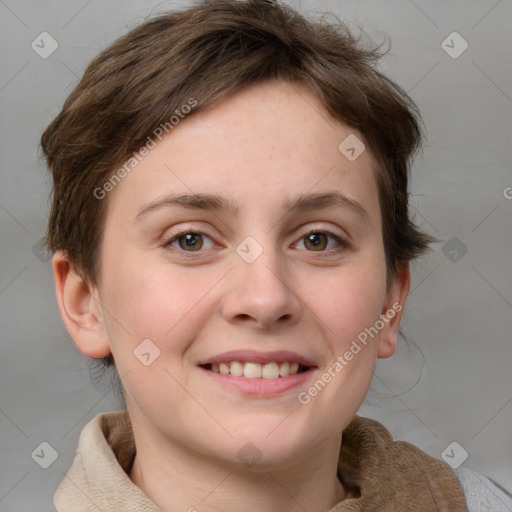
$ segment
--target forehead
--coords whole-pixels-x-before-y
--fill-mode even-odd
[[[277,209],[289,204],[298,193],[321,193],[337,191],[364,205],[370,216],[379,216],[378,205],[374,204],[378,197],[371,153],[364,145],[362,135],[352,128],[330,117],[318,99],[303,86],[281,82],[267,82],[251,86],[225,99],[213,107],[182,118],[165,138],[155,146],[109,194],[109,210],[123,210],[124,214],[135,218],[141,207],[166,194],[173,193],[212,193],[226,198],[238,211],[245,206],[275,203]]]

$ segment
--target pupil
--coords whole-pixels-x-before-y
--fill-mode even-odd
[[[198,240],[200,240],[201,235],[193,233],[189,233],[191,234],[182,235],[184,236],[180,237],[181,242],[184,238],[185,240],[185,247],[181,243],[182,248],[185,248],[199,249],[203,246],[201,241],[198,245]]]
[[[325,238],[324,234],[320,233],[314,233],[307,236],[308,243],[315,247],[319,247],[321,244],[321,248],[325,248]],[[323,238],[318,238],[321,237]],[[323,244],[321,243],[324,242]]]

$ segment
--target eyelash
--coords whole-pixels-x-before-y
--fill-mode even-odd
[[[340,246],[339,248],[326,251],[306,251],[304,252],[316,253],[321,257],[328,257],[347,249],[351,247],[351,244],[345,239],[327,230],[315,229],[311,229],[301,234],[297,243],[312,234],[320,233],[334,239]],[[185,257],[197,257],[198,253],[204,252],[204,250],[192,251],[186,251],[179,248],[172,247],[172,244],[182,236],[188,234],[192,234],[204,236],[213,240],[208,234],[202,231],[198,230],[184,229],[175,234],[163,243],[162,247],[173,252],[175,252]]]

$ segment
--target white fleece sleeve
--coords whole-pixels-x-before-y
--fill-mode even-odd
[[[454,471],[462,485],[466,498],[469,512],[512,512],[512,493],[484,475],[468,468],[459,468]]]

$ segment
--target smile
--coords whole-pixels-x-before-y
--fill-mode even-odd
[[[246,349],[224,352],[195,362],[208,380],[216,386],[219,385],[230,392],[234,391],[251,397],[275,397],[304,385],[316,375],[318,368],[315,358],[306,356],[292,351],[284,350],[262,352],[255,350]]]
[[[224,375],[230,375],[234,377],[244,377],[250,379],[264,379],[269,380],[283,378],[307,371],[307,367],[297,362],[288,362],[290,361],[280,362],[274,361],[263,364],[255,362],[251,362],[231,361],[204,365],[203,367],[214,372]]]

